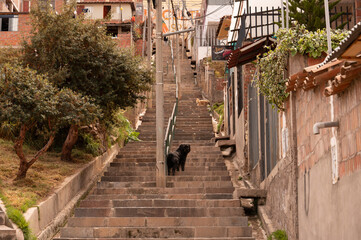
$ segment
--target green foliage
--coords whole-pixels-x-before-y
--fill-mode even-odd
[[[0,70],[3,74],[0,77],[0,121],[2,131],[10,137],[14,130],[15,126],[26,125],[29,129],[33,126],[38,123],[46,127],[42,129],[46,134],[46,131],[55,131],[60,127],[66,124],[77,123],[82,123],[86,124],[94,121],[100,112],[96,105],[90,102],[90,99],[68,89],[63,89],[60,91],[48,81],[46,75],[39,74],[35,71],[27,67],[26,68],[16,65],[4,64]]]
[[[9,122],[16,125],[25,125],[29,127],[38,121],[46,121],[49,119],[57,119],[59,112],[56,107],[57,101],[53,98],[56,94],[57,90],[51,83],[49,83],[45,75],[36,74],[36,71],[16,65],[5,64],[0,70],[3,73],[0,77],[0,123]]]
[[[92,123],[102,115],[100,110],[98,106],[92,103],[94,100],[86,96],[83,96],[67,88],[63,88],[58,92],[57,97],[57,108],[61,110],[61,118],[63,119],[63,123],[68,124],[72,124],[80,126],[90,124]]]
[[[327,49],[327,41],[326,32],[324,29],[313,32],[308,31],[304,25],[297,25],[295,27],[288,29],[279,29],[275,36],[277,40],[276,48],[266,47],[268,51],[262,56],[258,56],[257,63],[257,72],[255,78],[255,82],[260,91],[267,99],[272,106],[282,110],[283,108],[283,102],[287,99],[288,95],[285,84],[287,80],[285,76],[285,69],[289,55],[293,56],[297,54],[306,54],[314,58],[320,57]],[[332,30],[331,34],[332,46],[333,49],[337,47],[342,40],[347,36],[348,32],[339,30]]]
[[[148,89],[152,79],[151,72],[144,66],[139,57],[134,57],[130,50],[119,51],[115,41],[111,37],[106,35],[105,27],[98,21],[85,21],[83,14],[73,19],[74,5],[70,4],[65,6],[64,10],[60,13],[56,14],[53,10],[46,5],[32,10],[32,31],[31,36],[28,42],[24,41],[24,62],[41,73],[47,73],[50,81],[60,88],[68,88],[92,98],[96,104],[102,108],[104,119],[109,119],[114,109],[132,106],[142,97],[142,92]]]
[[[8,121],[3,121],[5,122],[0,123],[0,138],[2,138],[8,140],[14,140],[17,128],[16,124],[14,124]]]
[[[119,110],[116,110],[112,115],[112,117],[107,126],[109,134],[110,135],[115,139],[116,139],[115,142],[121,143],[123,140],[125,144],[129,142],[130,141],[140,141],[138,137],[139,136],[139,132],[137,132],[132,128],[131,124],[127,118],[123,115],[123,111]]]
[[[217,131],[219,132],[221,129],[224,119],[224,103],[215,103],[212,107],[213,111],[215,111],[219,116],[219,118],[217,126]]]
[[[18,61],[21,54],[21,51],[17,48],[0,48],[0,65],[2,64],[9,63],[13,63]]]
[[[315,31],[319,29],[322,29],[326,27],[325,20],[325,15],[324,0],[289,0],[289,15],[292,20],[296,21],[300,24],[305,25],[306,29],[310,31]],[[330,16],[330,22],[336,21],[343,13],[339,13],[334,15]],[[341,0],[338,0],[333,2],[329,2],[329,10],[333,9]],[[344,25],[340,27],[342,29]]]
[[[29,206],[22,206],[22,207],[25,211],[21,211],[8,204],[9,200],[0,192],[0,197],[4,203],[6,208],[6,213],[9,219],[20,228],[23,233],[24,237],[24,240],[36,240],[37,238],[32,234],[30,229],[29,224],[25,219],[22,213],[26,211]]]
[[[83,138],[85,145],[85,151],[88,153],[92,154],[94,156],[98,156],[100,153],[100,148],[101,144],[98,140],[94,139],[94,137],[90,134],[88,133],[84,133],[86,134],[81,134],[82,139]]]
[[[288,238],[287,233],[283,230],[278,230],[274,232],[269,236],[268,236],[267,240],[288,240]]]

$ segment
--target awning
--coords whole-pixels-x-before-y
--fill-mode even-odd
[[[247,63],[251,62],[255,60],[259,54],[262,54],[268,50],[264,48],[266,47],[264,46],[271,46],[274,42],[275,44],[276,40],[270,37],[265,37],[255,42],[249,44],[237,49],[232,52],[227,63],[228,68],[232,68],[238,65],[243,65]]]
[[[216,34],[217,38],[218,39],[220,40],[227,39],[229,30],[230,30],[231,20],[231,16],[223,16],[218,26]]]

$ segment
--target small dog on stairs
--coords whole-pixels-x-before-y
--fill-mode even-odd
[[[191,149],[189,144],[181,144],[175,152],[172,152],[167,155],[167,160],[166,158],[168,169],[168,175],[171,175],[171,171],[173,176],[175,175],[175,170],[179,171],[179,167],[180,165],[183,172],[185,168],[185,166],[186,158]]]

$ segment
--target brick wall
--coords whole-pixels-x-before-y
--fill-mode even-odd
[[[142,56],[143,41],[144,40],[140,39],[136,41],[135,44],[135,54],[138,56]],[[144,46],[145,48],[145,45]]]
[[[120,34],[119,34],[117,39],[119,47],[122,48],[132,47],[131,46],[131,34],[129,33],[122,33]]]
[[[244,105],[244,119],[248,120],[248,88],[249,82],[250,84],[253,79],[253,76],[255,72],[255,65],[252,63],[248,63],[243,66],[243,75],[244,91],[243,89],[244,95],[243,101]]]
[[[330,99],[323,96],[324,85],[319,87],[314,90],[308,91],[299,90],[296,94],[297,102],[296,100],[297,109],[296,113],[297,125],[297,140],[298,156],[299,174],[303,175],[304,171],[313,167],[318,161],[322,159],[325,154],[330,154],[330,149],[331,129],[329,128],[321,130],[320,134],[316,135],[313,134],[313,125],[317,122],[331,121],[331,116]]]
[[[355,8],[356,14],[356,22],[360,22],[361,20],[361,0],[355,0],[355,6],[356,10]]]
[[[299,174],[303,175],[305,171],[312,168],[321,159],[328,158],[331,162],[330,143],[332,136],[331,128],[321,129],[318,135],[313,135],[313,125],[317,122],[331,121],[331,109],[330,98],[323,95],[324,84],[311,91],[305,91],[300,90],[296,92],[297,100],[297,110],[296,114],[297,120],[297,139]],[[336,136],[339,148],[339,179],[361,169],[361,77],[354,80],[351,86],[343,93],[335,96],[333,101],[335,118],[340,124]]]
[[[23,14],[21,13],[17,16],[19,17],[18,24],[18,31],[13,31],[1,32],[0,37],[0,46],[19,46],[24,38],[28,35],[31,29],[30,22],[30,18],[29,14],[25,13]]]
[[[340,143],[341,158],[339,164],[339,176],[340,180],[343,177],[361,169],[361,77],[355,79],[349,88],[344,92],[338,96],[334,96],[334,101],[335,117],[340,123],[337,136]]]

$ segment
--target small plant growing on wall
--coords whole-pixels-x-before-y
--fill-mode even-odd
[[[272,234],[268,236],[267,240],[288,240],[288,238],[287,233],[283,230],[278,230],[276,231],[272,233],[270,233]]]

